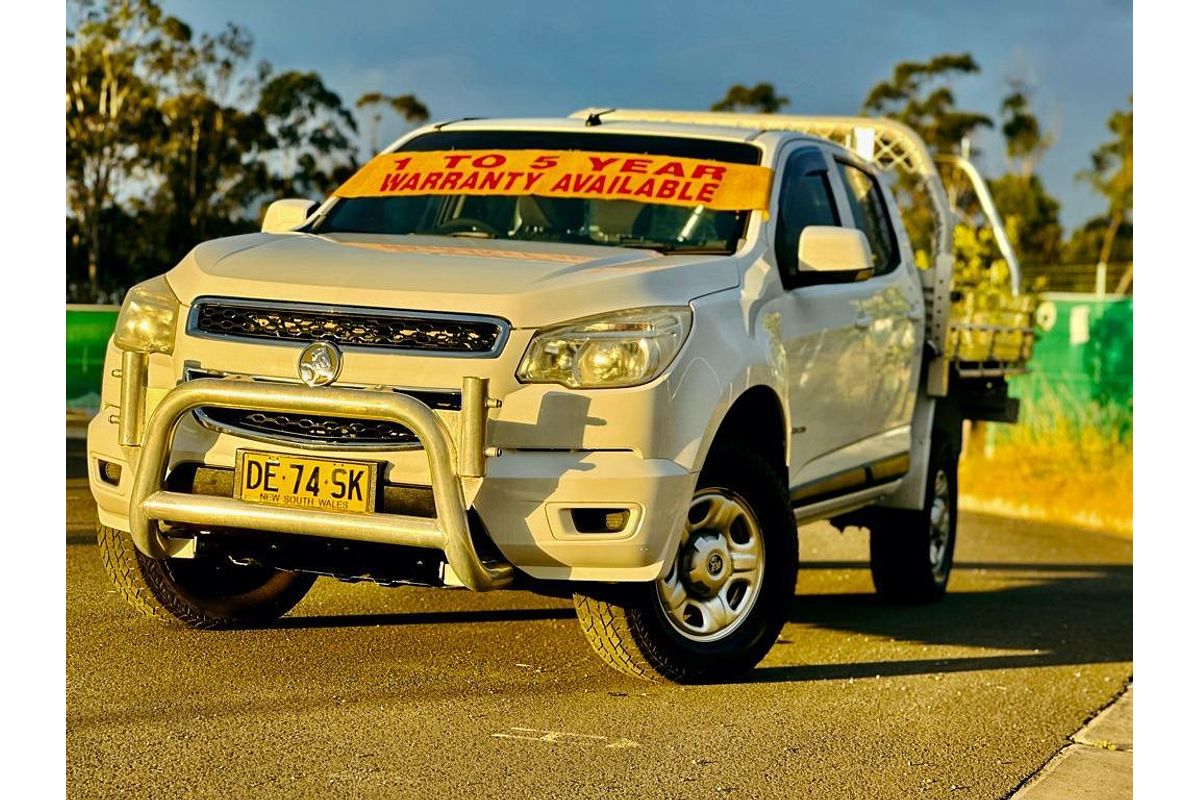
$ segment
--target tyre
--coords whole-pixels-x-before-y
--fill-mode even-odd
[[[877,595],[889,601],[911,603],[928,603],[940,599],[945,593],[953,561],[957,523],[957,449],[952,441],[935,434],[927,478],[923,510],[877,509],[870,519],[870,567]]]
[[[301,600],[314,583],[316,576],[282,571],[255,565],[239,565],[225,558],[149,559],[136,549],[129,534],[101,525],[98,529],[98,544],[106,572],[117,589],[130,605],[147,616],[170,622],[180,622],[191,628],[210,629],[241,627],[269,622],[285,614]]]
[[[713,453],[699,478],[676,555],[665,578],[646,584],[596,586],[574,595],[576,612],[585,636],[600,658],[616,670],[645,680],[690,683],[726,680],[751,669],[764,657],[779,636],[794,592],[797,573],[797,534],[784,480],[760,453],[725,446]]]

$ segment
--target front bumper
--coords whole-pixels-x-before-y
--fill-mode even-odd
[[[160,522],[174,522],[202,527],[235,528],[368,541],[443,550],[450,566],[465,586],[477,590],[502,588],[512,581],[512,565],[484,563],[471,540],[460,477],[483,472],[482,440],[486,419],[486,380],[467,377],[464,381],[461,443],[457,456],[448,430],[429,407],[409,396],[387,392],[293,386],[269,386],[231,379],[203,379],[182,383],[166,394],[138,437],[136,414],[128,423],[129,393],[123,392],[121,437],[125,445],[140,438],[129,501],[128,523],[135,547],[151,558],[167,558],[181,551],[185,544],[164,534]],[[399,514],[355,515],[253,504],[231,497],[216,497],[163,490],[175,427],[183,416],[200,407],[257,409],[265,411],[328,414],[396,422],[414,431],[427,456],[437,517],[430,519]]]
[[[388,391],[269,384],[233,379],[188,380],[165,393],[144,425],[124,401],[118,418],[96,418],[89,432],[89,472],[102,523],[131,532],[136,546],[147,556],[162,558],[178,554],[190,540],[172,537],[161,523],[179,523],[201,528],[237,528],[441,549],[459,581],[476,590],[499,588],[510,583],[513,565],[534,578],[553,580],[648,581],[660,575],[671,553],[695,483],[695,475],[668,459],[645,459],[631,451],[511,451],[501,454],[487,447],[487,380],[466,378],[456,438],[437,414],[413,397]],[[408,427],[421,441],[422,450],[403,455],[426,461],[436,512],[434,518],[385,513],[355,515],[267,506],[225,497],[165,491],[167,470],[186,461],[229,467],[238,447],[262,448],[264,444],[225,436],[196,449],[191,411],[202,406],[300,412],[392,420]],[[630,511],[629,523],[617,533],[581,533],[571,524],[571,508],[615,507]],[[472,545],[466,511],[472,506],[507,563],[484,563]],[[98,458],[126,466],[129,474],[116,487],[98,478]],[[303,448],[284,446],[283,452],[304,452]],[[338,457],[324,450],[314,456]]]

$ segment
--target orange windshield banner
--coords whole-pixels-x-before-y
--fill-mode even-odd
[[[768,167],[678,157],[602,152],[520,150],[458,150],[452,151],[402,152],[378,155],[334,192],[342,198],[426,195],[534,195],[548,197],[630,200],[690,207],[700,205],[716,210],[766,210],[773,174]]]

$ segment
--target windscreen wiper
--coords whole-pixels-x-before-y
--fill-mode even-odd
[[[632,238],[628,238],[618,241],[616,246],[639,249],[651,249],[663,253],[702,253],[727,254],[731,251],[726,247],[710,245],[697,245],[675,244],[658,240],[651,240]]]

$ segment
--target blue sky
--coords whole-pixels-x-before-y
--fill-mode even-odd
[[[429,106],[434,120],[468,116],[558,116],[587,105],[707,109],[733,83],[771,82],[792,101],[785,112],[836,114],[856,113],[866,92],[900,60],[922,60],[942,52],[971,52],[982,67],[981,74],[958,79],[953,86],[961,107],[996,115],[1011,76],[1035,86],[1034,108],[1057,137],[1039,169],[1051,192],[1063,200],[1062,219],[1068,229],[1104,210],[1103,203],[1073,177],[1088,164],[1088,153],[1107,137],[1106,120],[1132,94],[1132,8],[1128,0],[1024,0],[960,2],[847,0],[837,3],[783,2],[655,2],[628,0],[580,3],[446,1],[316,0],[164,0],[165,8],[198,30],[215,31],[231,20],[247,28],[256,39],[255,58],[267,59],[277,69],[316,70],[349,107],[363,92],[414,93]],[[979,164],[989,175],[1003,169],[1003,145],[995,135],[984,135],[976,145]],[[404,131],[402,122],[385,123],[380,139],[385,142]]]

